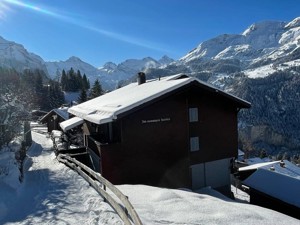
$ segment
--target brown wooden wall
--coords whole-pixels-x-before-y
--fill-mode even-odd
[[[185,92],[171,96],[158,102],[152,104],[124,117],[120,122],[121,130],[121,142],[113,144],[101,146],[102,168],[102,175],[115,184],[144,184],[157,186],[174,188],[183,187],[191,188],[190,165],[236,156],[238,147],[237,130],[237,108],[231,101],[219,96],[215,93],[199,90],[199,88],[192,88]],[[198,107],[199,117],[199,122],[189,123],[188,112],[188,107]],[[199,136],[200,144],[200,150],[196,152],[190,152],[189,136]]]
[[[187,149],[188,148],[187,135],[187,112],[185,109],[186,99],[182,95],[155,103],[126,117],[121,120],[121,127],[122,131],[121,140],[121,144],[112,144],[113,149],[109,146],[103,146],[101,150],[103,171],[104,177],[112,177],[112,183],[136,183],[166,187],[189,187],[189,157]]]
[[[217,95],[217,93],[209,93],[193,89],[189,98],[189,107],[198,107],[199,121],[190,123],[189,136],[199,136],[200,150],[195,152],[191,152],[191,164],[196,164],[220,159],[233,157],[237,156],[238,142],[237,119],[237,108],[234,104],[223,97]]]

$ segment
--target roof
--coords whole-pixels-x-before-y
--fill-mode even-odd
[[[194,82],[207,90],[217,93],[233,101],[241,108],[250,108],[250,103],[245,101],[230,94],[224,92],[212,86],[193,77],[189,77],[183,74],[178,74],[171,76],[165,77],[158,79],[149,80],[145,83],[138,85],[138,83],[133,83],[111,92],[75,106],[69,108],[68,112],[93,123],[100,124],[111,122],[116,119],[117,119],[120,114],[127,112],[143,104],[151,101],[175,90],[190,84]]]
[[[300,179],[299,179],[269,170],[262,168],[258,168],[257,170],[242,183],[256,190],[283,201],[292,205],[296,206],[300,208]]]
[[[50,116],[54,114],[57,114],[58,115],[65,120],[67,120],[69,117],[68,111],[68,107],[63,107],[55,109],[54,109],[49,112],[39,120],[42,122]]]
[[[281,162],[279,161],[271,161],[273,162],[268,162],[258,163],[243,167],[239,168],[239,171],[241,171],[254,170],[262,167],[266,167],[268,166],[270,167],[277,163]]]
[[[246,171],[258,169],[272,170],[273,172],[278,173],[292,177],[298,179],[300,182],[300,168],[291,162],[287,160],[282,160],[284,161],[277,161],[269,162],[259,163],[244,167],[240,168],[239,167],[239,171]]]
[[[60,123],[60,126],[64,132],[73,128],[82,124],[83,124],[84,120],[78,117],[74,117],[72,118]]]

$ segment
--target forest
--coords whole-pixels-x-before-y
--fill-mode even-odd
[[[41,70],[32,70],[26,69],[21,73],[13,69],[1,68],[0,66],[0,146],[7,144],[22,131],[22,128],[25,121],[37,120],[33,112],[47,112],[52,109],[60,107],[65,104],[64,91],[80,92],[80,94],[77,102],[79,103],[103,94],[103,91],[100,83],[97,79],[90,90],[90,84],[85,74],[82,76],[79,70],[76,72],[71,68],[67,71],[63,70],[59,80],[52,80]]]

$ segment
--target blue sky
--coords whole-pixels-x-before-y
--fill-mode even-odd
[[[106,62],[110,61],[118,63],[131,58],[141,59],[149,56],[159,60],[165,54],[175,59],[179,59],[202,42],[221,34],[236,34],[241,33],[249,26],[255,22],[268,20],[289,21],[300,16],[300,2],[296,0],[172,0],[50,0],[0,0],[0,36],[8,40],[22,44],[29,51],[37,54],[47,61],[65,60],[72,56],[76,56],[97,67],[101,66]]]

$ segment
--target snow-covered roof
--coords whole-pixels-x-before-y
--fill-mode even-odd
[[[271,170],[276,173],[278,173],[289,176],[293,177],[300,180],[300,168],[291,162],[287,160],[282,160],[284,161],[277,161],[269,162],[259,163],[244,167],[240,168],[239,167],[239,171],[243,171],[259,169]]]
[[[270,167],[277,163],[281,162],[279,161],[273,161],[271,162],[266,162],[253,164],[248,166],[239,168],[239,172],[240,171],[255,170],[256,169],[263,167],[269,166]]]
[[[62,108],[53,109],[53,110],[56,114],[60,116],[64,119],[67,120],[69,117],[68,111],[68,107],[60,107]]]
[[[75,106],[69,108],[68,112],[86,120],[97,124],[101,124],[113,121],[121,114],[135,108],[136,107],[162,96],[188,84],[195,82],[209,90],[217,93],[237,102],[242,107],[250,107],[250,103],[220,90],[193,77],[189,77],[183,74],[178,74],[171,76],[165,77],[158,79],[149,80],[145,83],[140,85],[137,83],[133,83],[121,88],[101,96]]]
[[[60,126],[64,132],[73,128],[82,124],[83,124],[84,120],[82,118],[76,117],[74,117],[72,118],[60,123]]]
[[[54,109],[49,112],[39,120],[42,121],[44,120],[54,113],[60,116],[61,117],[66,120],[69,119],[68,107],[62,107]]]
[[[250,187],[266,194],[275,198],[279,199],[292,205],[294,205],[300,208],[300,179],[299,179],[269,170],[262,168],[258,168],[256,172],[255,172],[245,180],[242,183]]]

